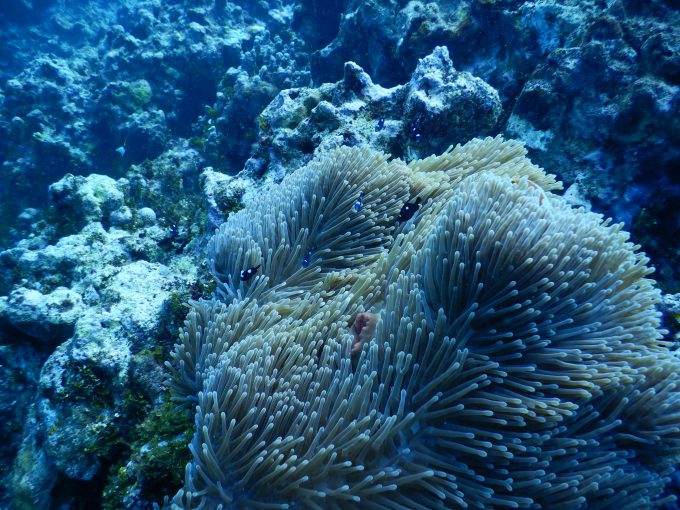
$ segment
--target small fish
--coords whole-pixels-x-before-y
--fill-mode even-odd
[[[366,194],[362,191],[359,195],[353,206],[353,211],[357,212],[361,211],[363,204],[363,198]]]
[[[529,187],[538,190],[539,194],[539,206],[543,206],[542,205],[546,197],[545,193],[541,187],[532,181],[528,179],[526,179],[527,185]],[[512,183],[517,184],[521,182],[521,178],[514,178],[510,180]]]
[[[240,273],[240,280],[245,282],[246,281],[250,280],[252,278],[256,275],[258,270],[261,266],[259,265],[257,266],[248,268]]]
[[[303,258],[301,263],[302,267],[308,267],[310,264],[311,262],[312,252],[311,250],[307,252]]]
[[[123,156],[124,157],[126,150],[124,146],[121,146],[116,149],[115,148],[115,152],[119,153],[122,159]]]
[[[419,209],[421,201],[422,201],[420,197],[417,197],[414,203],[407,202],[401,209],[398,219],[399,222],[405,222],[411,219]]]
[[[385,122],[385,118],[383,117],[381,117],[376,124],[375,129],[376,131],[380,131],[384,128]]]
[[[311,246],[304,256],[301,263],[302,267],[307,267],[311,264],[313,257],[314,253],[318,250],[317,246]]]

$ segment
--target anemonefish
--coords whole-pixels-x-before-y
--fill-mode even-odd
[[[302,267],[307,267],[310,265],[312,256],[312,252],[310,249],[305,255],[303,258],[301,263]]]
[[[534,182],[528,179],[526,179],[526,180],[528,187],[538,190],[539,194],[539,206],[543,204],[544,200],[546,197],[545,193],[541,187]],[[510,181],[515,184],[522,182],[520,178],[514,178]]]
[[[240,280],[245,282],[249,280],[254,277],[257,273],[257,272],[260,267],[260,265],[257,266],[248,268],[240,273]]]
[[[421,201],[422,201],[420,197],[417,197],[414,203],[407,202],[401,209],[398,219],[399,222],[405,222],[411,219],[419,209]]]
[[[363,204],[363,198],[365,194],[362,190],[359,196],[356,200],[353,206],[353,211],[357,212],[361,211]]]

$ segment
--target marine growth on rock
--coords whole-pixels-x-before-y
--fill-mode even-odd
[[[196,410],[196,429],[183,488],[168,505],[188,509],[351,509],[524,508],[575,509],[647,508],[662,502],[664,487],[680,452],[680,362],[660,337],[658,298],[647,259],[621,228],[595,214],[571,207],[553,192],[562,186],[529,161],[521,143],[488,137],[409,164],[365,148],[344,148],[322,155],[265,192],[221,226],[209,243],[209,263],[218,286],[217,300],[194,302],[169,367],[175,400]],[[420,207],[411,217],[399,219],[404,206],[419,198]],[[253,266],[260,268],[250,279],[239,276]]]

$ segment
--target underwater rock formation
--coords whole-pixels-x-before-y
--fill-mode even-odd
[[[48,189],[50,201],[62,217],[77,219],[80,227],[92,222],[109,222],[109,215],[122,206],[124,201],[124,192],[121,190],[129,184],[123,178],[117,181],[107,176],[95,174],[91,174],[86,177],[67,174],[57,182],[50,185]]]
[[[529,161],[521,143],[487,138],[408,165],[366,148],[342,148],[322,155],[227,219],[208,244],[210,268],[217,282],[219,300],[194,302],[169,367],[175,400],[196,411],[196,428],[184,487],[170,504],[174,508],[428,509],[443,508],[646,508],[658,503],[680,452],[680,362],[662,339],[656,307],[660,300],[646,259],[621,228],[593,213],[571,207],[552,191],[561,185]],[[355,353],[357,323],[367,322],[362,314],[377,314],[375,329]]]
[[[568,186],[578,181],[585,198],[632,230],[654,260],[669,291],[677,293],[678,281],[672,270],[679,262],[677,251],[663,240],[665,232],[679,233],[668,213],[677,197],[678,183],[671,169],[678,166],[678,151],[657,149],[678,146],[680,128],[674,115],[678,100],[678,12],[666,1],[569,2],[553,0],[539,2],[503,1],[410,2],[345,0],[326,5],[304,0],[237,2],[198,0],[191,2],[148,0],[131,4],[91,2],[84,6],[52,2],[14,0],[9,3],[26,14],[18,24],[11,7],[0,12],[0,45],[6,58],[0,64],[0,214],[0,242],[7,236],[6,227],[25,208],[45,205],[44,188],[67,173],[82,174],[94,171],[116,177],[132,164],[156,157],[181,137],[188,138],[208,165],[233,176],[249,161],[249,172],[279,171],[298,167],[289,159],[279,166],[276,160],[284,150],[257,116],[280,91],[308,86],[318,90],[343,77],[343,65],[350,60],[385,88],[408,82],[419,63],[439,46],[447,47],[452,67],[461,77],[468,73],[494,89],[503,107],[499,117],[491,100],[482,102],[497,123],[476,122],[479,111],[462,109],[457,116],[469,129],[441,142],[499,133],[526,142],[533,160],[557,174]],[[346,113],[321,108],[321,120],[339,116],[342,125],[333,143],[364,143],[402,158],[419,142],[431,145],[436,139],[419,131],[417,121],[398,131],[402,112],[360,116],[352,126]],[[291,157],[309,160],[320,135],[311,130],[291,139]],[[422,157],[446,148],[425,146],[409,157]],[[372,137],[368,129],[384,119],[386,129]],[[651,197],[670,196],[652,204]],[[268,167],[270,149],[275,164]],[[41,193],[21,193],[39,187]],[[20,199],[6,190],[19,190]]]
[[[530,75],[517,98],[504,131],[507,136],[523,138],[530,148],[532,159],[545,168],[560,169],[560,177],[568,182],[578,183],[584,194],[602,212],[624,222],[654,260],[660,279],[669,282],[672,289],[678,285],[677,276],[673,276],[680,261],[680,251],[661,240],[680,236],[680,225],[672,212],[680,198],[680,124],[677,113],[680,109],[680,45],[679,12],[674,9],[675,23],[668,19],[669,11],[659,6],[650,6],[645,18],[634,7],[624,14],[620,5],[576,29],[567,46],[555,49]]]
[[[84,506],[97,507],[102,495],[97,491],[77,495],[79,485],[101,486],[113,456],[122,454],[146,405],[161,393],[161,367],[156,350],[164,342],[170,344],[177,333],[175,326],[185,315],[182,303],[191,296],[190,288],[197,285],[197,265],[194,259],[174,253],[186,244],[201,197],[191,198],[192,191],[197,194],[200,171],[192,148],[180,144],[151,163],[134,167],[118,181],[104,175],[66,176],[49,188],[53,208],[44,215],[38,210],[25,214],[27,236],[14,247],[0,251],[0,274],[5,276],[0,294],[0,340],[9,344],[0,351],[7,383],[0,391],[0,404],[13,400],[18,410],[2,409],[0,413],[7,421],[7,443],[1,452],[9,459],[6,469],[0,470],[0,506],[15,508],[47,508],[78,499]],[[152,476],[148,472],[135,476],[139,480]],[[25,393],[13,397],[18,388],[26,388]]]
[[[5,57],[0,66],[0,219],[18,214],[24,208],[45,206],[47,186],[68,172],[79,175],[95,171],[117,177],[133,164],[157,157],[183,137],[199,140],[210,163],[241,169],[256,135],[256,117],[281,87],[309,85],[310,81],[301,39],[295,39],[288,29],[293,10],[280,5],[244,2],[242,7],[233,2],[195,1],[189,6],[182,2],[91,2],[78,6],[59,2],[10,0],[10,4],[26,4],[26,9],[40,13],[31,23],[17,24],[9,8],[0,10],[0,49]],[[226,140],[241,142],[226,148]],[[213,133],[216,124],[220,129],[218,136]],[[240,136],[245,128],[250,136]]]
[[[324,84],[317,88],[308,87],[282,90],[260,114],[260,141],[251,158],[246,164],[246,172],[257,175],[266,173],[268,177],[278,178],[310,161],[313,155],[342,146],[368,145],[386,152],[411,159],[444,151],[451,143],[461,143],[475,136],[481,136],[492,131],[500,118],[502,110],[498,93],[484,81],[468,73],[456,71],[445,47],[436,47],[432,52],[420,60],[410,79],[404,84],[387,89],[375,83],[367,73],[353,61],[345,63],[343,80],[333,84]]]

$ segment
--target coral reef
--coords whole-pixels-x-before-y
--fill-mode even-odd
[[[259,114],[280,91],[341,80],[345,63],[352,60],[378,83],[388,88],[409,81],[420,61],[441,45],[448,49],[451,67],[461,77],[473,75],[484,98],[480,116],[478,94],[469,93],[472,109],[456,102],[459,125],[432,121],[432,127],[452,126],[453,133],[422,133],[417,119],[395,107],[385,115],[355,115],[374,124],[385,121],[385,131],[373,141],[362,122],[346,125],[348,112],[321,105],[317,124],[341,122],[346,144],[366,142],[400,157],[419,140],[423,145],[411,157],[422,157],[444,149],[438,142],[462,142],[473,136],[501,133],[526,142],[533,160],[554,172],[568,185],[578,182],[584,197],[633,231],[652,256],[670,293],[677,291],[677,250],[656,239],[678,227],[666,218],[679,189],[672,168],[678,166],[676,150],[657,150],[677,146],[680,128],[672,114],[677,108],[677,11],[656,0],[643,9],[638,2],[622,0],[609,4],[588,0],[575,5],[557,0],[537,2],[502,1],[408,2],[351,0],[325,5],[305,1],[219,2],[201,0],[191,4],[146,0],[133,5],[93,2],[82,8],[46,1],[29,4],[18,0],[0,18],[7,63],[0,63],[0,154],[4,171],[0,176],[0,230],[25,207],[43,206],[44,193],[21,193],[21,200],[7,200],[6,190],[44,188],[68,172],[77,175],[96,171],[116,178],[132,164],[155,158],[181,137],[190,138],[209,166],[236,175],[250,158],[249,170],[266,173],[271,136]],[[284,165],[274,164],[271,173],[279,180],[278,170],[299,168],[291,160],[321,144],[301,133]],[[445,87],[438,92],[445,105],[456,98]],[[487,96],[491,89],[497,93],[502,109]],[[406,120],[403,133],[390,123],[396,120]],[[663,194],[665,198],[648,207],[644,203]],[[286,151],[275,143],[274,152]]]
[[[14,397],[18,410],[3,409],[9,442],[3,452],[15,465],[0,473],[4,487],[3,506],[32,508],[74,503],[99,507],[109,468],[129,453],[127,444],[135,444],[142,410],[162,398],[161,357],[144,354],[152,349],[168,352],[186,311],[183,302],[213,290],[202,290],[195,258],[176,254],[196,235],[194,215],[202,213],[202,196],[190,196],[199,190],[201,168],[192,161],[193,149],[180,145],[158,157],[152,164],[133,166],[124,178],[116,180],[104,175],[66,176],[48,189],[52,206],[45,216],[53,217],[49,224],[39,210],[25,214],[29,235],[12,248],[0,252],[0,272],[4,273],[7,296],[0,296],[0,329],[7,384],[0,394],[0,403],[4,403],[21,387],[26,392]],[[160,478],[139,468],[140,498],[161,499],[165,493],[141,480]],[[145,437],[157,446],[148,455],[163,457],[165,435],[172,442],[171,426],[151,437],[148,430]],[[77,488],[84,485],[94,488],[86,498]],[[21,361],[11,354],[14,350],[25,359]],[[178,453],[178,445],[173,443],[172,454]]]
[[[671,64],[672,40],[675,34],[675,54],[678,49],[678,30],[665,19],[666,11],[659,11],[660,19],[639,19],[633,9],[630,15],[622,14],[621,5],[581,26],[570,36],[571,44],[554,50],[535,69],[518,95],[505,129],[508,135],[525,139],[532,150],[532,159],[546,168],[559,168],[561,179],[579,184],[585,196],[601,211],[625,223],[652,256],[663,281],[670,281],[679,261],[677,249],[659,243],[658,239],[680,235],[680,225],[660,212],[680,200],[680,174],[674,169],[680,167],[680,123],[675,114],[680,108],[680,58]],[[649,58],[649,51],[660,52],[657,58]]]
[[[408,165],[366,148],[342,148],[322,155],[226,220],[208,246],[210,268],[218,284],[219,300],[194,302],[169,367],[176,401],[196,410],[196,428],[184,487],[173,500],[171,508],[389,508],[647,508],[673,500],[661,497],[680,453],[680,360],[670,352],[659,330],[659,291],[654,288],[648,261],[620,227],[582,209],[574,209],[552,192],[560,184],[526,159],[522,144],[490,137]],[[372,315],[380,316],[369,338],[357,343]]]
[[[10,486],[13,466],[11,460],[15,459],[19,450],[25,427],[32,425],[29,410],[33,401],[37,386],[40,369],[46,358],[45,353],[21,344],[18,340],[17,335],[13,335],[4,328],[0,328],[0,376],[2,382],[3,390],[0,394],[0,435],[3,439],[0,449],[0,456],[11,461],[0,463],[0,482],[4,488]]]
[[[537,2],[505,1],[406,2],[349,0],[334,39],[323,47],[312,47],[311,70],[315,83],[341,79],[341,65],[353,60],[382,85],[389,86],[404,82],[423,56],[437,46],[447,46],[454,67],[482,79],[498,92],[504,112],[498,123],[499,133],[526,142],[533,161],[555,173],[568,185],[578,182],[585,198],[594,203],[600,211],[626,224],[658,266],[660,280],[673,292],[677,292],[678,249],[661,240],[680,235],[672,206],[678,199],[680,188],[678,180],[680,129],[677,118],[680,65],[678,49],[680,12],[665,0],[641,3],[633,0],[622,0],[605,4],[589,0],[573,3],[548,0]],[[305,22],[324,33],[319,21],[309,19]],[[303,37],[313,29],[301,30]]]
[[[291,8],[262,9],[248,1],[241,6],[227,1],[221,7],[210,0],[195,2],[188,8],[184,3],[150,0],[133,4],[91,2],[87,6],[35,5],[29,8],[54,14],[36,18],[35,26],[15,25],[10,12],[0,12],[1,46],[13,55],[6,70],[0,67],[0,159],[3,171],[0,175],[0,216],[19,213],[24,207],[45,206],[46,196],[42,190],[68,172],[83,175],[96,170],[117,177],[132,165],[158,157],[181,137],[193,137],[192,124],[199,122],[195,138],[208,140],[206,155],[212,164],[218,163],[235,173],[247,158],[256,132],[256,117],[280,88],[310,84],[300,40],[293,38],[287,26],[292,18]],[[226,151],[224,142],[243,130],[252,132]],[[207,125],[211,116],[201,117],[207,110],[214,112],[215,125]],[[8,200],[10,190],[21,196],[21,200]],[[218,139],[208,130],[218,128]],[[243,117],[240,124],[233,123],[235,117]]]
[[[475,135],[483,135],[493,130],[501,114],[501,105],[497,92],[482,80],[464,72],[455,71],[446,47],[436,47],[433,52],[420,60],[408,83],[387,89],[373,83],[371,77],[353,62],[346,63],[344,78],[336,84],[324,84],[317,88],[288,89],[280,92],[260,115],[260,142],[246,166],[246,171],[280,178],[291,168],[297,168],[310,161],[315,152],[322,152],[345,145],[368,145],[399,156],[414,158],[444,151],[449,145],[466,141]]]
[[[149,508],[178,491],[193,420],[173,410],[163,395],[162,367],[185,319],[187,299],[250,299],[273,289],[248,290],[273,274],[255,256],[228,281],[210,279],[205,249],[209,235],[239,210],[253,211],[268,187],[339,147],[371,148],[412,163],[475,137],[501,135],[523,141],[532,160],[565,183],[565,202],[627,223],[625,228],[650,258],[663,296],[658,305],[672,350],[680,344],[678,221],[678,88],[680,12],[670,0],[563,1],[461,0],[438,2],[385,0],[317,2],[310,0],[128,0],[73,2],[46,0],[6,0],[0,9],[0,372],[5,384],[0,385],[0,508]],[[398,194],[405,202],[385,212],[402,219],[395,223],[371,216],[376,197],[359,192],[346,200],[351,213],[381,224],[383,233],[371,232],[370,250],[355,264],[371,266],[401,233],[407,236],[434,212],[424,197]],[[358,309],[339,319],[353,374],[375,335],[388,286],[384,275],[374,309]],[[538,195],[539,206],[554,200],[538,174],[510,186]],[[288,269],[316,271],[325,252],[311,244]],[[447,170],[426,174],[448,190]],[[319,282],[304,290],[314,296],[318,289],[345,283]],[[195,379],[184,394],[197,396],[204,379]],[[272,314],[286,315],[293,296],[288,296]],[[667,489],[680,494],[680,471]]]

